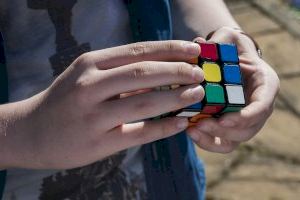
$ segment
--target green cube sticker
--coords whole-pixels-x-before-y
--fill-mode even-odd
[[[232,112],[238,112],[243,108],[241,107],[235,106],[237,107],[233,106],[230,106],[226,107],[223,111],[223,113]]]
[[[223,104],[225,103],[225,99],[223,87],[221,85],[217,84],[215,84],[207,83],[205,86],[205,90],[206,100],[208,104],[212,103],[213,104]]]

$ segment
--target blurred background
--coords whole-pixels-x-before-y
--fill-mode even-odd
[[[225,0],[235,18],[246,32],[250,34],[256,39],[263,51],[263,57],[277,72],[281,81],[281,90],[276,101],[275,109],[272,116],[257,136],[249,142],[240,146],[238,150],[230,154],[223,155],[205,152],[198,148],[198,154],[205,161],[208,185],[207,200],[300,200],[300,82],[300,0]]]

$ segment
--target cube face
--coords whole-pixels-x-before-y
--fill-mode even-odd
[[[180,110],[177,116],[188,117],[191,125],[195,125],[200,120],[211,117],[218,117],[227,112],[239,112],[245,105],[245,99],[244,95],[242,74],[240,69],[237,49],[235,45],[231,44],[222,44],[200,43],[201,49],[201,54],[198,60],[198,65],[203,69],[204,75],[204,82],[201,84],[205,91],[204,99],[200,102]]]
[[[213,43],[197,43],[199,44],[201,48],[201,52],[200,56],[201,58],[206,60],[217,61],[219,58],[217,46],[217,44]]]
[[[219,44],[219,54],[221,62],[226,63],[238,63],[239,61],[238,57],[238,53],[236,45],[232,44]]]
[[[204,73],[204,79],[209,82],[220,82],[222,79],[221,74],[221,70],[219,65],[215,63],[208,63],[206,62],[202,64],[202,68]]]

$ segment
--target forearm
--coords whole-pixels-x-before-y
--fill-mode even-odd
[[[173,25],[175,38],[182,39],[190,40],[195,37],[200,36],[204,37],[210,32],[224,26],[234,27],[239,28],[239,26],[230,13],[225,4],[222,0],[174,0],[172,5],[173,19]]]
[[[18,163],[25,162],[26,158],[28,158],[28,152],[33,146],[28,144],[28,139],[24,139],[28,137],[28,126],[30,126],[35,122],[28,123],[27,116],[30,108],[28,105],[28,101],[20,101],[22,102],[13,103],[2,105],[0,105],[0,170],[5,169],[11,167],[17,167]]]

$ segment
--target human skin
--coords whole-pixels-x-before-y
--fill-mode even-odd
[[[247,106],[239,112],[226,114],[218,119],[208,119],[202,120],[194,127],[188,129],[187,132],[199,147],[208,151],[222,153],[228,153],[236,149],[241,142],[247,141],[254,137],[263,126],[273,111],[273,107],[276,96],[279,90],[279,78],[271,66],[258,56],[257,52],[252,40],[239,31],[240,27],[233,18],[222,0],[206,1],[208,0],[175,0],[173,7],[175,19],[174,33],[177,38],[185,39],[198,37],[194,40],[206,41],[199,36],[206,37],[209,32],[217,30],[209,41],[220,43],[235,43],[238,48],[241,69],[245,80],[245,90],[247,102]]]
[[[201,69],[187,62],[200,54],[200,47],[193,42],[181,41],[165,41],[161,42],[148,42],[138,43],[91,52],[82,55],[71,64],[65,72],[58,76],[51,86],[35,96],[25,100],[0,106],[0,168],[63,169],[68,169],[83,166],[102,159],[119,151],[134,146],[143,144],[173,135],[185,129],[188,124],[187,119],[174,117],[154,121],[142,120],[184,107],[202,100],[204,93],[199,83],[203,81],[203,74]],[[173,84],[187,85],[171,91],[153,91],[143,92],[123,98],[116,98],[121,94],[148,88],[154,88],[158,86]]]

